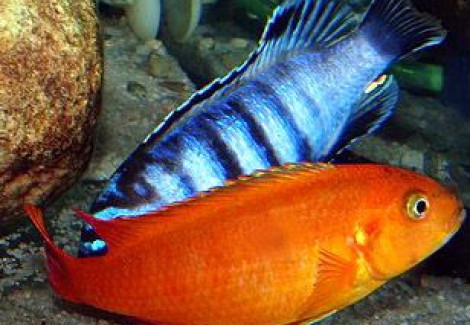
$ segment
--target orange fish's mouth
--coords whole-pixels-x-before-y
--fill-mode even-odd
[[[464,221],[466,217],[466,209],[464,208],[462,208],[461,213],[460,211],[459,218],[460,223],[461,225]]]
[[[457,215],[457,220],[451,229],[451,231],[452,235],[456,233],[460,228],[464,221],[466,217],[466,210],[464,207],[460,207],[460,213],[457,209],[457,212],[454,214]]]
[[[458,208],[455,214],[457,220],[451,223],[449,221],[449,233],[444,240],[440,246],[441,247],[447,244],[450,240],[458,231],[462,225],[466,217],[466,209],[462,207],[461,207],[459,208]]]

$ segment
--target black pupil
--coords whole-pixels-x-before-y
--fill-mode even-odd
[[[422,200],[419,200],[416,204],[416,212],[420,215],[424,214],[425,213],[427,209],[427,205],[426,201]]]

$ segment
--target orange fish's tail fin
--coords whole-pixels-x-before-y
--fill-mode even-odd
[[[24,209],[40,235],[44,242],[47,264],[48,275],[50,284],[56,293],[63,298],[70,301],[78,302],[74,294],[73,285],[70,276],[70,266],[76,259],[62,251],[59,247],[54,244],[52,238],[47,231],[44,223],[43,212],[39,207],[29,204],[25,204]]]

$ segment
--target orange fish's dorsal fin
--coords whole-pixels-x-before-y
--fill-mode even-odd
[[[75,296],[72,286],[72,282],[69,278],[70,267],[72,263],[77,262],[75,258],[67,254],[54,244],[52,238],[46,230],[42,211],[39,207],[29,204],[25,204],[24,209],[27,214],[39,233],[45,244],[45,250],[47,262],[47,268],[49,272],[49,281],[55,292],[63,298],[75,302],[79,302]]]
[[[289,164],[264,170],[258,171],[248,176],[242,176],[234,180],[228,182],[223,186],[214,188],[208,191],[200,192],[195,196],[182,201],[171,204],[156,212],[151,212],[138,218],[128,218],[124,216],[109,220],[99,219],[80,210],[74,210],[79,217],[94,228],[98,234],[107,244],[111,250],[124,245],[134,245],[140,240],[144,240],[144,236],[157,236],[160,232],[168,230],[181,224],[188,220],[188,214],[197,219],[197,214],[196,210],[205,206],[215,207],[223,204],[231,204],[232,195],[238,194],[245,195],[246,190],[250,188],[255,189],[264,189],[266,184],[270,184],[296,178],[306,174],[310,178],[314,173],[335,168],[330,164],[323,164],[303,163],[301,164]],[[164,230],[161,226],[165,224]]]
[[[203,202],[202,198],[213,197],[225,198],[232,193],[241,188],[264,186],[264,185],[278,182],[282,182],[289,179],[294,179],[304,175],[313,176],[315,173],[323,171],[336,169],[335,165],[328,163],[292,163],[274,167],[264,170],[258,170],[249,175],[243,175],[232,180],[227,180],[223,186],[218,186],[205,191],[199,192],[196,196],[188,198],[182,201],[173,203],[163,208],[158,212],[148,214],[155,216],[155,215],[166,216],[173,215],[177,208],[180,208],[189,205],[196,205]],[[140,219],[145,218],[145,216],[137,218]]]
[[[166,223],[172,219],[173,214],[166,211],[172,211],[171,205],[157,212],[147,214],[137,218],[123,216],[108,220],[99,219],[90,214],[78,209],[72,209],[78,217],[93,227],[98,235],[105,241],[110,251],[115,253],[120,248],[127,246],[137,245],[141,240],[145,240],[146,236],[156,237],[160,232],[166,230],[159,226],[165,223],[171,227],[177,225],[171,222]],[[183,215],[177,219],[185,219]],[[183,202],[178,205],[184,205]]]
[[[292,164],[286,164],[281,166],[277,166],[264,170],[259,170],[249,175],[240,176],[240,177],[233,180],[229,180],[225,182],[224,187],[217,187],[210,191],[215,191],[226,188],[228,186],[232,186],[243,183],[250,183],[248,182],[256,183],[256,181],[278,180],[282,180],[288,178],[293,178],[303,173],[308,172],[306,173],[317,172],[336,168],[332,164],[324,163],[294,163]]]
[[[140,219],[124,218],[118,218],[111,220],[104,220],[97,218],[90,214],[78,209],[73,209],[77,216],[84,221],[89,224],[95,229],[99,236],[104,239],[111,250],[134,240],[139,234],[138,229],[143,224]],[[145,216],[142,221],[145,221]]]

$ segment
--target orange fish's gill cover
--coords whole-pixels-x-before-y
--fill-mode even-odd
[[[78,211],[78,215],[93,226],[110,247],[108,253],[100,257],[78,259],[67,255],[54,245],[44,227],[41,211],[29,205],[26,209],[45,242],[50,282],[55,291],[65,299],[160,324],[235,325],[287,324],[319,319],[362,298],[391,278],[409,269],[440,247],[457,231],[463,219],[462,204],[453,192],[426,177],[410,171],[378,165],[347,165],[341,166],[304,164],[284,166],[237,180],[220,188],[138,219],[119,218],[112,221],[103,221]]]

